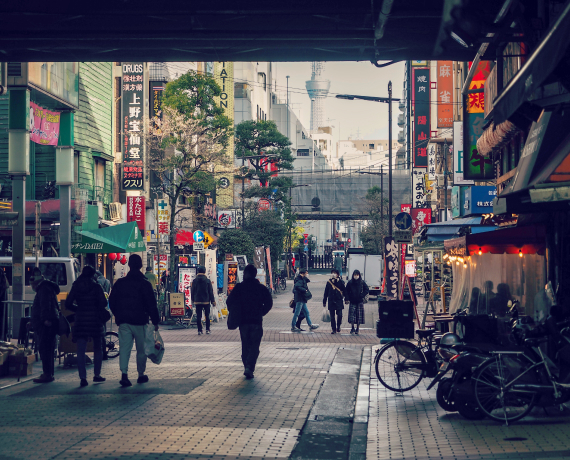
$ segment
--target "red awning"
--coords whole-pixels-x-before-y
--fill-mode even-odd
[[[193,245],[194,242],[193,237],[193,232],[192,230],[188,230],[180,229],[176,234],[176,236],[175,245],[179,246],[188,245]]]
[[[505,253],[510,254],[519,254],[519,250],[522,254],[537,254],[544,255],[546,248],[546,227],[539,225],[534,226],[514,227],[485,233],[473,234],[466,235],[466,236],[445,241],[444,245],[446,252],[461,255],[474,255],[481,251],[482,253],[501,254]]]

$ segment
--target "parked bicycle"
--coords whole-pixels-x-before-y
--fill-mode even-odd
[[[280,289],[284,291],[285,291],[287,287],[286,284],[286,273],[280,272],[282,273],[276,273],[275,276],[274,288],[277,293]]]

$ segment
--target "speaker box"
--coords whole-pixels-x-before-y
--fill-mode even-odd
[[[412,339],[414,338],[414,325],[413,321],[407,322],[390,322],[378,320],[376,324],[376,332],[378,338],[389,338]]]

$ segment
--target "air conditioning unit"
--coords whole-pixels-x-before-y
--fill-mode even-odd
[[[118,221],[122,219],[122,206],[120,202],[114,202],[109,204],[109,209],[110,219],[113,221]]]

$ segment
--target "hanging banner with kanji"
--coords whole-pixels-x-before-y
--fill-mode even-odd
[[[167,200],[162,199],[158,201],[158,234],[169,234],[170,216],[170,207]]]
[[[412,208],[425,208],[427,205],[427,196],[425,188],[425,177],[427,169],[425,168],[412,168]]]
[[[38,144],[45,145],[57,146],[58,144],[60,125],[60,112],[54,112],[41,107],[34,102],[30,102],[30,141]]]
[[[145,196],[132,197],[134,196],[127,196],[127,222],[135,221],[138,227],[143,235],[145,234]]]
[[[384,237],[384,247],[385,269],[384,288],[383,292],[387,297],[398,298],[399,261],[399,255],[398,246],[393,237]]]
[[[432,143],[428,143],[428,178],[432,181],[436,179],[436,156],[437,148],[436,144]]]
[[[452,61],[438,61],[437,66],[437,128],[451,128],[453,125],[453,71],[452,73],[453,66]]]
[[[420,209],[412,208],[411,212],[412,222],[412,236],[418,233],[422,226],[427,224],[431,224],[432,220],[432,212],[431,208],[426,208]]]
[[[414,132],[413,137],[414,141],[413,162],[414,167],[428,167],[427,150],[427,146],[430,136],[430,78],[429,69],[422,69],[418,68],[413,70],[413,86],[414,124]]]
[[[144,149],[143,145],[144,123],[144,63],[123,63],[121,118],[122,135],[122,159],[123,157],[121,184],[122,190],[144,190]]]

